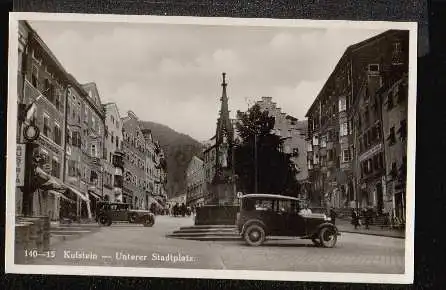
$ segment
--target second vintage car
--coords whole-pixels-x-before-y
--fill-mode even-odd
[[[268,236],[281,236],[300,237],[303,239],[310,239],[316,246],[329,247],[335,247],[339,233],[337,228],[325,214],[316,214],[310,213],[304,208],[302,200],[288,196],[265,194],[248,194],[240,197],[240,210],[237,216],[237,226],[240,234],[247,244],[253,246],[258,246],[264,243]]]
[[[106,226],[110,226],[114,222],[126,222],[138,224],[142,224],[146,227],[152,227],[155,222],[155,215],[148,210],[142,210],[132,209],[132,205],[127,203],[111,202],[106,202],[104,201],[97,204],[96,213],[96,221],[101,225]]]

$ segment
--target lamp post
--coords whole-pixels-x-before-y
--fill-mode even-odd
[[[33,154],[34,150],[38,145],[34,141],[38,139],[40,135],[40,132],[37,126],[35,126],[33,117],[36,109],[37,108],[35,102],[42,96],[40,95],[29,105],[23,104],[19,104],[19,117],[21,124],[21,128],[23,128],[23,137],[25,145],[25,162],[24,167],[25,167],[23,183],[23,193],[22,206],[23,212],[25,216],[31,216],[32,214],[33,203],[32,180],[34,176],[34,165]]]

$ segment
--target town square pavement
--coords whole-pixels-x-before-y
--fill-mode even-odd
[[[335,248],[330,249],[314,247],[310,241],[298,239],[289,240],[269,241],[264,245],[259,247],[249,247],[242,241],[197,241],[168,238],[165,236],[181,226],[193,226],[193,219],[189,217],[158,216],[154,227],[149,228],[137,225],[122,224],[103,227],[96,231],[76,239],[62,242],[52,245],[52,249],[56,253],[55,258],[41,258],[32,259],[31,264],[54,265],[111,266],[207,269],[250,270],[302,271],[346,272],[351,273],[377,273],[400,274],[404,273],[404,239],[348,233],[342,233]]]

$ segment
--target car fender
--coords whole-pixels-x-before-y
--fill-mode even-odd
[[[328,227],[333,229],[335,229],[333,230],[337,233],[335,234],[339,234],[339,232],[337,228],[334,224],[327,222],[320,224],[316,229],[314,233],[313,231],[313,234],[317,234],[322,230],[320,229]]]
[[[242,230],[240,234],[243,235],[245,231],[250,225],[257,224],[261,226],[265,229],[265,233],[267,230],[266,224],[262,221],[258,219],[247,220],[243,225]]]

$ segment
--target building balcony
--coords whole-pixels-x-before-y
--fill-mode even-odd
[[[121,175],[115,175],[114,177],[114,181],[113,186],[118,188],[122,188],[123,186],[123,176]]]
[[[51,111],[47,112],[54,117],[55,117],[57,113],[58,117],[62,117],[63,112],[61,112],[61,104],[58,102],[53,102],[48,99],[48,93],[44,94],[37,88],[27,80],[25,80],[24,83],[24,101],[28,104],[35,100],[38,96],[42,94],[44,97],[39,100],[42,101],[47,104],[46,109]],[[51,98],[54,100],[60,100],[56,98],[55,98]]]
[[[121,168],[124,168],[124,157],[123,153],[119,152],[115,152],[113,155],[113,159],[112,162],[113,166]]]
[[[347,170],[351,170],[352,168],[351,162],[341,162],[340,165],[340,169],[345,171]]]
[[[92,159],[91,159],[93,164],[97,165],[101,165],[101,159],[97,157],[92,157]]]

